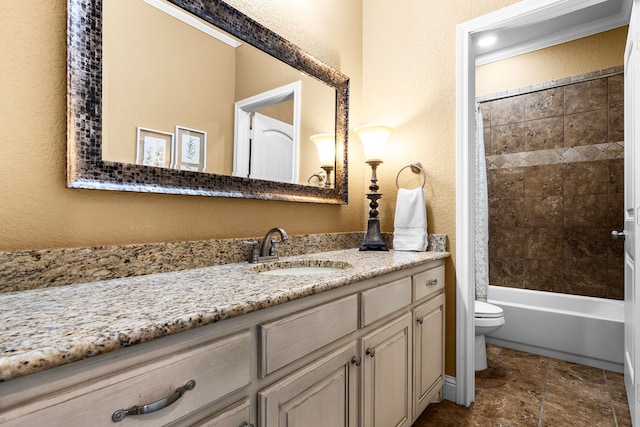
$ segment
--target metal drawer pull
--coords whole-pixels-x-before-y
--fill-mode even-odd
[[[254,427],[254,425],[246,422],[242,422],[239,427]]]
[[[356,366],[360,366],[361,364],[361,358],[358,356],[353,356],[351,359],[351,363],[355,365]]]
[[[438,280],[437,278],[432,280],[431,280],[427,282],[426,281],[426,286],[436,286],[438,284]]]
[[[162,399],[142,406],[134,406],[126,410],[118,410],[113,413],[112,418],[112,422],[118,422],[124,419],[125,417],[130,416],[146,414],[156,412],[169,406],[178,400],[186,391],[194,389],[196,384],[195,380],[190,380],[183,386],[179,388],[172,394]]]
[[[367,348],[366,351],[366,355],[370,355],[368,356],[373,357],[375,356],[375,348]]]
[[[419,317],[416,319],[419,324],[423,324],[424,320],[423,317]]]

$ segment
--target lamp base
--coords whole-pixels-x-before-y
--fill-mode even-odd
[[[334,168],[333,166],[321,166],[321,170],[322,168],[325,172],[326,176],[325,185],[324,183],[325,187],[330,187],[332,186],[331,179],[331,174]]]
[[[364,241],[359,251],[387,251],[389,250],[383,240],[380,229],[380,220],[377,218],[370,218],[368,221],[368,228],[365,237]]]

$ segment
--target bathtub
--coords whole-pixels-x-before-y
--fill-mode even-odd
[[[486,341],[493,344],[618,372],[623,372],[624,342],[624,301],[613,300],[493,286],[488,287],[488,302],[502,307],[504,311],[505,325],[497,331],[487,336]]]

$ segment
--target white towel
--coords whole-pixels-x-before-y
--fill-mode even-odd
[[[423,189],[420,187],[412,190],[400,188],[398,191],[394,223],[393,250],[415,251],[426,251],[428,243],[426,210],[424,198]]]

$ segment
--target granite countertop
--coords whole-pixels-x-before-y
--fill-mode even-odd
[[[0,294],[0,382],[182,331],[254,311],[288,301],[319,293],[405,268],[448,257],[449,252],[360,252],[358,248],[285,258],[279,261],[320,260],[346,262],[352,266],[340,271],[322,275],[270,276],[251,271],[256,265],[244,263],[232,264],[89,283]]]

